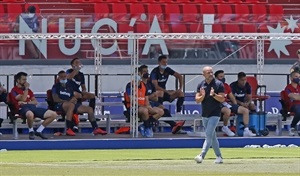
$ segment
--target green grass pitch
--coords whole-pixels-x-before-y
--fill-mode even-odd
[[[192,175],[241,176],[255,176],[259,175],[263,176],[267,175],[278,176],[300,175],[300,148],[271,148],[267,149],[259,148],[224,148],[222,151],[224,159],[224,164],[213,164],[215,157],[211,148],[204,162],[200,164],[196,164],[193,159],[198,154],[201,149],[151,149],[129,150],[76,150],[18,151],[14,151],[0,152],[0,176],[9,176],[14,175],[18,176],[25,175],[32,176],[36,175],[38,176],[47,175],[54,176],[58,175],[69,176],[79,175],[108,176],[184,176]]]

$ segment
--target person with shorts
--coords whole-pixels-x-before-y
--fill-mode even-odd
[[[169,59],[165,56],[163,55],[158,57],[158,62],[159,66],[155,67],[152,71],[150,75],[150,78],[155,87],[157,92],[158,92],[158,101],[161,105],[165,101],[173,102],[176,98],[177,99],[176,106],[176,112],[180,114],[182,110],[182,108],[184,101],[184,94],[182,90],[183,88],[183,79],[182,75],[174,71],[174,70],[167,66],[168,60]],[[176,90],[167,90],[166,88],[166,84],[168,80],[169,76],[170,75],[171,75],[178,79],[179,83],[179,88]]]
[[[238,80],[230,84],[231,90],[239,106],[242,106],[248,109],[252,112],[256,112],[256,106],[252,101],[252,93],[250,84],[247,81],[246,74],[243,72],[239,72],[238,75]]]
[[[61,111],[65,113],[66,113],[66,127],[67,125],[66,135],[73,136],[75,136],[75,132],[72,130],[73,124],[72,119],[73,113],[77,113],[78,114],[82,113],[86,113],[88,114],[88,118],[92,126],[94,135],[99,135],[97,134],[105,135],[108,133],[107,132],[99,128],[96,121],[93,110],[91,107],[83,105],[77,102],[77,98],[82,98],[80,97],[75,97],[81,94],[74,95],[75,91],[71,81],[67,79],[67,75],[65,71],[60,71],[58,74],[58,78],[59,82],[53,85],[52,90],[52,96],[55,103],[56,103],[55,108],[56,111]]]
[[[18,110],[19,108],[19,115],[25,118],[26,118],[29,130],[29,139],[31,140],[35,139],[35,135],[43,139],[47,139],[47,138],[42,132],[46,126],[50,124],[50,123],[58,117],[57,113],[51,110],[50,110],[43,108],[37,107],[38,102],[37,101],[32,91],[29,89],[30,85],[27,81],[27,73],[23,72],[20,72],[15,75],[16,86],[13,87],[11,91],[12,97],[13,100],[11,100],[14,105]],[[34,131],[33,126],[33,120],[37,117],[43,120],[44,120],[41,125],[40,125],[36,131]]]
[[[290,79],[291,83],[286,86],[285,89],[286,93],[289,98],[290,102],[290,106],[291,106],[289,111],[293,113],[295,114],[291,123],[291,128],[289,132],[289,135],[294,137],[297,130],[296,126],[300,120],[300,73],[296,71],[293,71],[290,75]],[[299,131],[298,134],[300,135]]]
[[[67,70],[66,73],[67,73],[67,77],[68,79],[73,81],[75,84],[73,84],[76,91],[77,92],[81,94],[82,94],[82,100],[87,100],[89,101],[89,105],[93,110],[94,112],[95,108],[95,102],[96,102],[95,98],[96,98],[95,94],[88,92],[87,91],[85,83],[85,79],[84,74],[80,71],[83,66],[79,58],[74,58],[70,63],[70,64],[72,68]],[[81,91],[79,90],[81,87]]]
[[[161,92],[156,91],[154,84],[151,81],[149,77],[148,66],[146,65],[141,65],[139,68],[139,72],[141,72],[142,78],[142,82],[146,85],[147,89],[147,91],[150,103],[152,107],[158,107],[164,110],[164,113],[162,117],[172,117],[169,110],[165,108],[164,107],[163,105],[158,102],[158,98],[159,96],[161,97],[164,95],[158,95],[158,94],[163,92],[159,91]],[[183,124],[184,126],[185,121],[179,121],[177,122],[173,121],[169,120],[171,121],[163,121],[166,123],[170,125],[172,130],[172,134],[186,134],[187,132],[183,130],[182,129]]]
[[[231,113],[237,114],[241,114],[243,115],[244,129],[243,136],[246,137],[252,137],[257,135],[253,133],[249,129],[249,110],[246,108],[242,106],[237,105],[237,102],[233,94],[232,94],[230,86],[224,81],[226,81],[224,71],[222,70],[217,70],[214,75],[216,79],[220,81],[224,84],[225,94],[225,100],[222,104],[222,108],[221,111],[222,115],[221,117],[223,120],[223,125],[222,130],[226,135],[231,137],[236,135],[235,134],[235,133],[231,131],[228,127],[228,122],[231,115]]]
[[[140,132],[143,137],[149,137],[149,138],[153,137],[153,129],[152,129],[150,116],[151,116],[156,120],[163,116],[164,112],[163,109],[157,107],[153,107],[150,105],[148,92],[146,86],[142,80],[142,75],[141,70],[137,68],[138,70],[138,74],[136,78],[135,78],[137,82],[138,87],[137,87],[138,101],[138,116],[143,122],[143,124],[139,126],[139,128]],[[131,97],[132,82],[129,82],[126,86],[125,102],[130,102],[130,97]],[[125,107],[130,110],[130,103],[129,104],[129,106]]]

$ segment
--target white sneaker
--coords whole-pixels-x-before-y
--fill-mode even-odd
[[[231,137],[235,136],[235,133],[232,132],[228,127],[229,126],[223,126],[222,128],[222,132],[224,132],[227,136]]]
[[[243,135],[245,137],[254,137],[257,135],[251,132],[253,131],[248,130],[244,130]]]
[[[290,128],[289,135],[290,136],[295,136],[295,128]]]
[[[204,158],[200,155],[202,154],[197,155],[194,159],[197,163],[202,163],[203,159]]]
[[[216,164],[222,164],[223,162],[223,158],[219,156],[219,157],[216,158],[215,163]]]

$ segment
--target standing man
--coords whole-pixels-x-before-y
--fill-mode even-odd
[[[67,80],[67,76],[65,71],[59,71],[58,76],[59,82],[53,85],[52,90],[52,96],[55,103],[56,103],[55,108],[58,111],[63,111],[66,115],[66,122],[67,128],[66,135],[72,136],[76,136],[72,128],[73,127],[72,118],[73,113],[86,113],[88,114],[88,118],[90,122],[93,129],[93,134],[96,135],[101,134],[106,136],[107,132],[99,128],[96,121],[92,108],[88,106],[83,105],[77,102],[77,98],[81,98],[75,96],[81,96],[79,95],[74,94],[74,90],[72,86],[72,82],[69,81],[71,80]]]
[[[250,110],[251,111],[256,111],[256,107],[254,103],[252,101],[252,93],[250,84],[247,81],[246,74],[243,72],[239,72],[238,75],[238,80],[234,82],[233,81],[230,85],[233,95],[234,95],[238,105],[241,106],[242,106]]]
[[[166,110],[162,104],[158,102],[158,97],[162,97],[162,91],[158,92],[156,91],[155,87],[149,78],[148,66],[146,65],[141,65],[139,68],[139,72],[141,72],[142,78],[142,82],[146,85],[147,89],[148,96],[150,103],[152,107],[156,107],[161,108],[164,112],[163,116],[161,117],[171,117],[171,115],[168,109],[167,108]],[[182,126],[184,125],[185,121],[177,121],[179,122],[171,121],[163,121],[170,125],[172,130],[172,134],[186,134],[187,132],[182,130]],[[159,94],[160,92],[160,96]]]
[[[29,130],[29,139],[32,140],[37,136],[43,139],[47,139],[47,138],[42,132],[46,126],[50,124],[53,120],[57,118],[57,114],[54,111],[43,108],[36,107],[37,103],[37,101],[32,91],[29,89],[30,85],[27,81],[27,73],[23,72],[20,72],[15,75],[16,86],[13,87],[11,91],[12,96],[13,96],[11,101],[14,105],[16,109],[19,109],[19,113],[22,117],[26,117]],[[35,131],[34,132],[33,125],[33,121],[35,117],[36,117],[40,118],[44,120],[37,130]]]
[[[297,53],[296,53],[298,57],[298,61],[294,63],[290,70],[290,74],[291,73],[294,71],[298,72],[299,74],[300,72],[300,49],[298,49]]]
[[[182,75],[174,71],[174,70],[167,66],[168,60],[166,56],[162,55],[163,56],[159,56],[158,61],[159,66],[153,69],[150,76],[151,80],[155,87],[157,92],[158,92],[158,102],[162,104],[163,104],[164,101],[168,101],[171,102],[178,98],[176,105],[176,111],[177,113],[181,113],[183,104],[184,102],[184,94],[182,90],[183,88],[183,79]],[[177,90],[168,90],[166,89],[166,85],[169,75],[173,75],[175,77],[179,80],[179,89]]]
[[[67,74],[67,79],[74,81],[74,90],[79,92],[78,93],[82,94],[82,99],[89,100],[89,105],[93,110],[94,112],[95,108],[95,94],[94,94],[87,92],[87,90],[85,84],[85,79],[84,75],[80,70],[83,66],[80,61],[79,58],[74,58],[70,63],[70,64],[72,68],[67,70],[66,72]],[[81,87],[81,91],[79,91],[80,86]]]
[[[292,112],[294,113],[294,117],[291,123],[291,129],[289,133],[290,136],[295,136],[296,128],[297,123],[300,121],[300,83],[300,73],[296,71],[293,71],[290,76],[291,83],[286,86],[285,90],[290,100],[291,106],[290,112]]]
[[[228,127],[228,121],[230,117],[231,112],[235,113],[236,114],[241,114],[243,115],[244,129],[243,136],[246,137],[253,137],[257,135],[253,133],[249,129],[249,110],[246,108],[242,106],[237,105],[237,102],[233,94],[232,94],[230,86],[226,83],[225,82],[225,77],[224,72],[223,70],[219,70],[215,72],[215,78],[222,82],[224,84],[225,96],[226,101],[222,103],[222,109],[221,109],[223,121],[224,127],[223,125],[222,130],[226,135],[231,136],[235,136],[235,135]]]
[[[221,103],[225,101],[224,86],[222,82],[218,80],[214,79],[212,67],[207,66],[203,68],[203,75],[205,79],[197,86],[197,92],[195,96],[196,103],[201,103],[202,107],[203,124],[205,128],[205,133],[206,135],[202,150],[202,152],[194,158],[197,163],[202,163],[211,145],[214,150],[216,157],[215,163],[218,164],[223,163],[223,160],[216,134],[215,130],[218,124],[220,118],[221,112]]]

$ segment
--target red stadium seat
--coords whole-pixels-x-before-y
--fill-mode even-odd
[[[249,24],[251,23],[247,24],[242,24],[242,29],[243,33],[257,33],[257,28],[255,24]]]
[[[190,33],[203,33],[204,31],[204,27],[202,23],[192,23],[191,25],[190,23],[189,29]]]
[[[149,33],[150,28],[150,24],[142,23],[138,23],[140,24],[137,24],[133,27],[135,27],[135,32],[138,33]]]
[[[148,4],[147,7],[148,11],[146,12],[148,12],[148,16],[150,16],[152,17],[151,20],[155,14],[156,15],[158,19],[159,20],[163,20],[164,16],[163,14],[164,14],[162,10],[162,6],[159,4]]]
[[[144,4],[140,3],[133,3],[131,4],[130,5],[130,9],[131,17],[134,17],[138,20],[142,19],[140,18],[142,14],[146,14],[145,7],[144,9]]]
[[[199,15],[198,17],[199,11],[198,13],[197,5],[195,4],[184,4],[182,5],[183,13],[183,21],[187,22],[191,22],[198,21]]]
[[[106,17],[108,17],[110,14],[110,10],[108,4],[104,3],[98,3],[94,4],[94,11],[96,20]]]
[[[231,5],[225,4],[221,4],[217,5],[217,13],[220,14],[232,14],[232,10]]]
[[[122,33],[128,33],[129,31],[133,31],[134,33],[134,31],[133,27],[132,27],[127,24],[120,24],[119,22],[117,32]]]
[[[228,33],[240,33],[241,32],[240,28],[238,24],[225,24],[225,32]]]
[[[253,19],[254,22],[265,22],[266,20],[266,15],[267,13],[266,6],[261,4],[255,4],[257,5],[252,5]]]
[[[200,10],[201,8],[200,13],[203,14],[215,14],[216,13],[215,10],[214,5],[208,4],[202,4],[204,5],[200,5]]]
[[[15,22],[17,18],[20,14],[24,12],[22,7],[21,4],[17,4],[11,3],[13,4],[7,4],[8,20],[11,22]]]
[[[112,18],[117,21],[124,21],[129,20],[130,16],[126,6],[126,4],[122,3],[116,3],[112,4],[112,16],[113,14]]]
[[[276,5],[272,4],[274,5],[269,5],[269,11],[270,9],[269,17],[269,21],[272,22],[277,22],[282,20],[284,13],[283,7],[280,5]]]
[[[171,32],[174,33],[187,33],[187,28],[186,24],[172,24],[171,27]]]
[[[24,0],[0,0],[1,3],[23,3],[26,1]]]
[[[213,24],[212,27],[212,32],[215,33],[223,33],[223,31],[224,33],[223,28],[221,24]]]
[[[234,6],[235,8],[236,17],[235,18],[235,22],[243,22],[248,23],[249,21],[249,15],[250,13],[248,5],[239,4]]]
[[[179,8],[179,5],[175,4],[169,4],[165,6],[165,20],[168,21],[173,22],[180,21],[182,20],[182,16]]]

